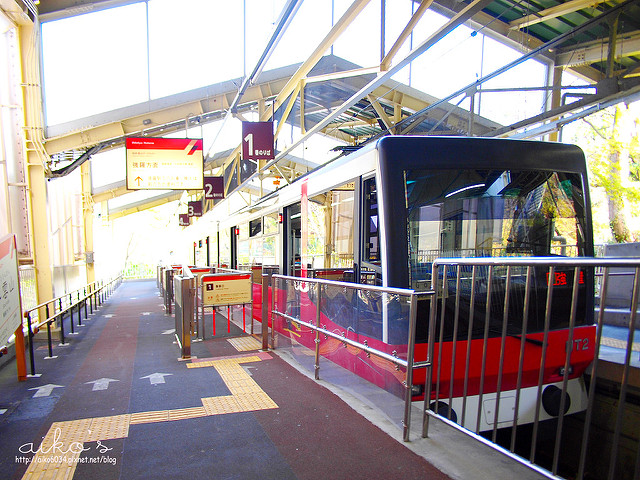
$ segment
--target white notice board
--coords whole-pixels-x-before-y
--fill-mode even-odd
[[[17,253],[15,235],[11,234],[6,236],[0,240],[0,345],[5,345],[10,338],[22,323],[22,318]]]

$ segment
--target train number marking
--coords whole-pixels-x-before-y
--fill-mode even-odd
[[[587,351],[589,348],[589,338],[583,338],[579,339],[574,339],[573,342],[573,350],[576,351]]]

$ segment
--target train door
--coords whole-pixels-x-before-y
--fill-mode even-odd
[[[285,222],[284,229],[284,263],[285,275],[301,277],[301,242],[302,238],[301,217],[301,203],[296,203],[284,209],[283,217]]]
[[[360,217],[361,245],[354,251],[359,252],[359,283],[375,285],[382,285],[382,271],[378,224],[379,226],[377,191],[375,177],[372,177],[362,180],[361,195],[361,205],[362,205]]]
[[[233,269],[237,269],[238,261],[237,262],[238,254],[238,243],[239,227],[235,226],[230,228],[230,248],[231,252],[230,259],[230,264],[229,268]]]

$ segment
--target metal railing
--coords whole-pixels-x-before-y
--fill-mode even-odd
[[[551,478],[569,477],[580,480],[590,478],[606,479],[640,478],[640,444],[637,434],[625,429],[625,420],[632,406],[627,401],[630,378],[639,371],[631,364],[640,286],[640,259],[620,258],[524,258],[504,257],[438,259],[434,261],[431,277],[432,289],[440,302],[431,302],[427,360],[437,365],[428,371],[423,418],[423,437],[428,436],[429,417],[438,417],[453,427],[484,441],[490,437],[495,444],[502,399],[501,384],[505,369],[505,343],[516,338],[519,344],[519,353],[511,356],[511,362],[517,362],[517,384],[514,403],[504,405],[512,424],[509,439],[496,448],[524,464],[539,469],[538,458],[546,456],[543,467]],[[623,363],[619,367],[620,374],[615,411],[609,415],[615,419],[611,432],[594,431],[595,413],[600,411],[599,367],[605,363],[599,358],[603,341],[604,319],[607,291],[611,270],[621,267],[632,268],[634,277]],[[492,391],[493,432],[482,439],[478,428],[469,430],[462,427],[470,399],[467,392],[470,377],[469,350],[473,340],[482,343],[482,374],[477,402],[478,426],[483,412],[483,387],[488,348],[487,332],[490,315],[500,318],[500,333],[493,338],[500,344],[496,386]],[[576,355],[576,337],[578,305],[587,303],[582,312],[588,316],[593,313],[592,292],[594,280],[601,299],[595,313],[596,331],[593,363],[587,372],[588,388],[586,408],[581,413],[567,415],[569,375],[572,371],[572,360]],[[549,325],[560,322],[567,333],[566,342],[560,349],[564,358],[555,383],[559,398],[558,412],[551,425],[553,433],[543,440],[539,439],[542,417],[543,371],[553,352],[548,341],[554,329]],[[539,368],[535,373],[537,384],[533,386],[536,396],[534,420],[531,429],[520,428],[521,398],[525,349],[541,348]],[[452,388],[447,396],[440,396],[440,367],[444,364],[451,368],[451,382],[456,369],[463,369],[462,420],[451,421]],[[532,270],[546,272],[544,283],[544,328],[536,330],[527,328],[527,318],[531,309],[533,285]],[[519,305],[522,318],[517,332],[508,330],[511,297],[518,268],[518,287],[524,303]],[[554,295],[559,296],[558,278],[563,279],[564,293],[570,292],[568,319],[559,319]],[[442,333],[447,323],[454,333],[447,359],[443,358]],[[486,318],[484,338],[471,337],[473,318]],[[620,459],[621,437],[635,449],[635,453]],[[459,331],[462,306],[467,308],[468,335]],[[449,407],[436,412],[432,409],[442,398]],[[524,451],[515,446],[530,432]],[[456,344],[467,347],[466,355],[456,354]],[[450,315],[445,317],[444,301],[451,301]],[[479,269],[483,270],[484,282],[476,279]],[[532,333],[539,347],[530,346]],[[474,313],[479,304],[486,310]],[[484,304],[477,299],[486,295]],[[436,328],[440,328],[440,336],[436,335]]]
[[[64,325],[65,317],[68,316],[69,320],[70,333],[75,335],[74,316],[74,310],[76,310],[78,326],[82,326],[82,313],[84,309],[84,319],[88,319],[89,311],[91,315],[122,282],[122,275],[108,281],[95,281],[81,288],[42,303],[23,312],[27,330],[30,364],[31,376],[36,375],[35,367],[34,340],[35,335],[45,326],[47,330],[48,354],[48,358],[53,358],[52,324],[58,324],[60,336],[60,346],[67,345]]]
[[[429,362],[414,362],[415,330],[418,298],[431,296],[429,292],[417,293],[412,290],[387,288],[309,278],[289,277],[281,275],[272,275],[264,274],[262,279],[263,297],[263,325],[262,332],[264,349],[268,338],[266,323],[268,316],[269,288],[272,288],[271,322],[273,327],[276,317],[306,328],[312,331],[315,356],[314,361],[315,379],[319,379],[322,336],[325,340],[330,339],[338,341],[345,347],[350,346],[364,353],[367,357],[374,356],[393,365],[398,369],[405,369],[404,381],[402,385],[404,402],[403,429],[403,437],[405,441],[409,440],[410,429],[413,369],[430,367]],[[368,341],[362,342],[358,341],[358,333],[349,326],[330,328],[325,325],[326,320],[322,320],[323,312],[321,311],[328,289],[340,289],[352,298],[384,298],[388,301],[392,296],[394,302],[408,304],[409,309],[401,314],[400,324],[404,320],[404,337],[406,341],[406,352],[387,351],[371,346]],[[299,291],[305,291],[315,304],[314,318],[307,318],[300,308],[294,306],[300,303],[298,299],[292,303],[286,302],[286,290],[291,287]],[[387,324],[391,315],[388,311],[380,314],[387,317]],[[383,344],[386,335],[384,330],[381,334]],[[384,308],[390,309],[388,302]]]
[[[187,267],[183,267],[181,274],[173,276],[173,283],[175,291],[175,335],[182,359],[187,359],[191,358],[191,337],[194,333],[194,325],[198,324],[195,317],[196,287],[196,278]]]

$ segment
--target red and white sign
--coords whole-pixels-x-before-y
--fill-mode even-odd
[[[175,189],[182,190],[203,189],[203,139],[167,138],[126,138],[126,174],[127,189],[133,190],[144,189]]]
[[[221,274],[211,274],[201,276],[203,305],[208,306],[239,305],[252,302],[252,290],[251,273],[243,274]]]

